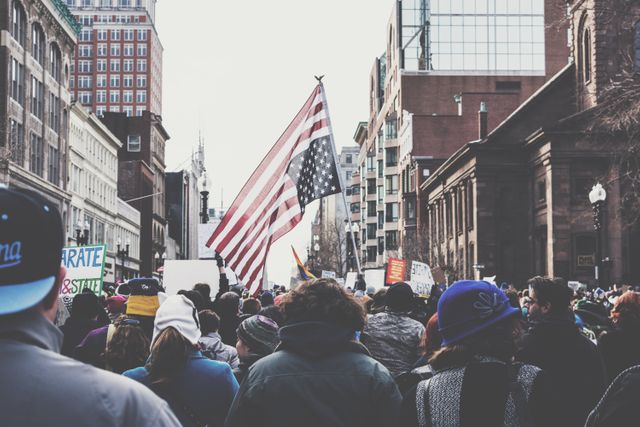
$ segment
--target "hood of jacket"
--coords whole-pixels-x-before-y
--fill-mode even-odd
[[[342,352],[355,352],[370,355],[367,349],[361,344],[355,340],[355,331],[333,324],[326,322],[300,322],[282,327],[279,331],[280,343],[275,351],[288,350],[306,357],[315,358],[321,358],[333,355]]]

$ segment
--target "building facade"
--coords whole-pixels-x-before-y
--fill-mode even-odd
[[[625,199],[631,190],[627,185],[629,173],[637,174],[637,170],[624,170],[614,154],[629,143],[622,132],[593,131],[602,116],[611,115],[608,90],[624,83],[623,75],[631,75],[640,68],[640,4],[617,4],[596,0],[570,2],[572,62],[555,75],[497,128],[475,141],[466,143],[421,185],[427,216],[426,239],[429,243],[429,259],[432,264],[445,267],[453,278],[497,276],[497,280],[523,286],[528,278],[539,274],[580,281],[592,286],[640,282],[640,271],[636,261],[640,255],[638,225],[625,222]],[[607,196],[598,219],[594,223],[594,209],[588,193],[597,182],[604,186]]]
[[[68,115],[71,97],[68,84],[71,59],[76,42],[79,28],[64,4],[50,0],[5,0],[0,3],[0,26],[3,36],[0,42],[0,78],[3,83],[0,87],[0,117],[2,117],[0,139],[0,183],[14,187],[28,189],[40,193],[59,209],[66,223],[71,196],[67,190]]]
[[[568,62],[566,22],[562,18],[566,9],[560,0],[538,0],[515,2],[486,0],[471,2],[444,0],[425,1],[403,0],[396,2],[387,27],[387,44],[385,52],[375,60],[370,76],[370,113],[367,124],[367,136],[360,153],[362,253],[368,267],[380,267],[391,257],[403,257],[403,246],[415,246],[425,217],[419,202],[419,186],[440,164],[460,147],[460,142],[475,138],[478,132],[475,118],[482,102],[491,112],[487,124],[489,130],[494,128]]]
[[[122,113],[105,113],[102,120],[110,131],[122,142],[118,155],[118,196],[138,210],[141,216],[140,247],[140,274],[149,278],[157,268],[156,255],[162,256],[166,251],[166,225],[165,152],[165,145],[170,137],[162,125],[161,117],[146,110],[141,117],[128,117]]]
[[[73,98],[100,116],[105,112],[121,112],[129,116],[141,116],[143,111],[148,110],[156,114],[162,114],[162,70],[163,50],[155,25],[156,0],[65,0],[67,4],[82,27],[78,40],[78,44],[71,67],[71,85]]]

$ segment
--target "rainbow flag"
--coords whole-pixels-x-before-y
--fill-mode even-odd
[[[296,262],[301,279],[304,280],[316,279],[316,278],[306,267],[301,261],[293,246],[292,247],[293,255]]]

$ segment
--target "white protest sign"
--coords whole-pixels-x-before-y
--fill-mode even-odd
[[[104,268],[106,256],[106,245],[94,245],[92,246],[64,247],[62,253],[62,265],[66,268],[67,272],[60,291],[60,295],[74,295],[80,293],[86,288],[91,289],[97,296],[101,295],[104,276]]]
[[[429,295],[431,288],[435,283],[430,267],[427,264],[415,261],[412,261],[410,278],[411,276],[410,284],[414,292],[419,295]]]
[[[386,270],[382,269],[374,269],[370,270],[364,270],[364,277],[367,287],[372,286],[377,290],[383,288],[385,284],[385,278]]]
[[[337,278],[335,279],[338,284],[342,287],[345,287],[345,279],[343,278]]]
[[[357,272],[348,272],[346,278],[344,285],[345,288],[349,288],[354,289],[357,278]]]
[[[211,289],[211,297],[215,296],[219,289],[219,272],[216,261],[210,260],[167,260],[164,265],[163,284],[168,295],[174,295],[180,290],[191,290],[196,283],[205,283],[209,285]]]
[[[324,271],[323,269],[322,273],[321,278],[326,278],[335,279],[337,276],[336,272],[330,271]]]

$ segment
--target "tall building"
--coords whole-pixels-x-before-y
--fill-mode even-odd
[[[403,243],[414,248],[424,222],[424,210],[420,198],[419,185],[465,141],[477,138],[479,133],[477,117],[480,110],[488,112],[485,132],[493,129],[511,114],[516,108],[568,62],[569,54],[564,2],[559,0],[525,0],[521,1],[489,0],[468,1],[456,0],[398,0],[395,4],[386,32],[386,50],[374,63],[370,76],[370,113],[367,125],[367,136],[360,153],[362,253],[366,267],[381,267],[389,257],[403,256]]]
[[[105,112],[121,112],[129,116],[141,116],[143,111],[148,110],[156,114],[162,114],[162,70],[163,50],[155,25],[155,10],[157,0],[65,0],[67,4],[82,27],[71,69],[71,85],[74,98],[100,116]]]
[[[68,111],[71,98],[68,85],[70,64],[79,28],[66,6],[58,1],[48,0],[8,0],[2,2],[0,28],[2,35],[0,39],[0,121],[0,184],[32,190],[40,193],[59,209],[66,223],[71,196],[66,189],[68,181],[66,163],[68,124]]]

